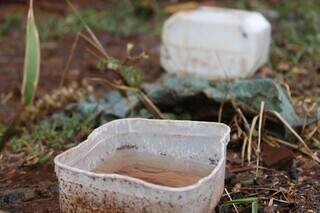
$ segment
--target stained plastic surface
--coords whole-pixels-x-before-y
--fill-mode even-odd
[[[162,120],[153,120],[133,118],[112,121],[94,130],[85,141],[77,146],[66,151],[55,158],[55,170],[59,180],[60,194],[60,206],[62,212],[128,212],[132,213],[145,212],[161,212],[202,213],[211,212],[219,201],[224,188],[226,146],[229,140],[229,127],[223,124],[210,122]],[[191,159],[202,164],[206,164],[212,168],[212,172],[194,184],[184,187],[175,188],[153,184],[134,178],[116,174],[99,174],[90,171],[102,162],[106,156],[124,149],[134,149],[139,152],[146,152],[157,155],[167,155],[179,159]]]
[[[271,37],[271,25],[260,13],[248,11],[220,8],[210,7],[202,7],[196,10],[185,12],[180,12],[170,17],[164,24],[162,36],[161,59],[161,63],[167,72],[180,74],[187,73],[191,73],[198,77],[213,80],[220,80],[244,78],[253,75],[256,70],[268,60],[268,56]]]

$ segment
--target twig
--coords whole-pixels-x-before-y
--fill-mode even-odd
[[[298,140],[302,143],[305,148],[308,153],[309,151],[309,153],[313,160],[314,160],[319,163],[320,163],[320,160],[312,151],[304,141],[290,125],[279,113],[275,111],[270,111],[275,115],[276,115],[277,118],[287,127]]]
[[[248,142],[247,153],[247,159],[249,164],[251,163],[251,159],[252,145],[252,138],[255,126],[256,126],[256,123],[259,116],[258,115],[253,118],[249,134]]]
[[[264,107],[264,103],[262,100],[260,108],[259,122],[258,127],[258,140],[257,155],[256,168],[257,166],[256,171],[256,178],[258,177],[259,167],[260,160],[261,144],[261,133],[263,117]]]
[[[235,173],[244,172],[256,169],[256,166],[249,166],[251,165],[248,166],[239,168],[231,169],[230,172]],[[269,171],[274,171],[276,170],[268,168],[260,166],[259,165],[259,169]]]
[[[265,137],[276,142],[277,143],[287,146],[291,148],[296,149],[298,150],[299,148],[298,146],[290,143],[286,141],[282,140],[278,138],[276,138],[272,136],[266,135]]]
[[[65,77],[66,76],[70,66],[72,58],[73,58],[76,47],[79,40],[79,39],[82,29],[80,29],[76,36],[76,37],[71,47],[69,56],[68,57],[66,64],[64,68],[62,77],[60,83],[60,88],[62,87],[64,83]]]
[[[150,111],[158,118],[163,119],[165,119],[164,115],[161,112],[154,104],[149,98],[147,95],[145,95],[143,91],[139,90],[138,89],[137,93],[141,100],[148,109]]]
[[[97,44],[88,37],[82,33],[80,33],[80,36],[91,45],[97,50],[105,57],[108,58],[108,55],[105,55],[104,51],[102,51],[98,44]]]
[[[227,189],[225,187],[225,191],[230,200],[231,202],[232,200],[232,199]],[[236,206],[235,204],[232,204],[236,212],[237,213],[239,213],[239,211]]]
[[[89,48],[86,48],[87,51],[89,51],[87,52],[91,54],[99,60],[100,59],[102,58],[95,52]]]

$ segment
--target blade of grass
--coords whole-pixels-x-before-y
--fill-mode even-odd
[[[81,16],[76,7],[72,4],[70,0],[65,0],[70,7],[73,11],[74,13],[80,21],[84,27],[86,31],[87,31],[91,38],[94,42],[98,46],[100,50],[107,59],[108,57],[108,55],[104,48],[93,32]]]
[[[233,200],[228,201],[223,204],[226,205],[231,205],[242,204],[246,204],[251,203],[251,209],[252,207],[251,212],[254,213],[258,213],[259,206],[258,203],[258,198],[256,197],[247,197],[249,198],[244,198]]]
[[[40,44],[38,31],[35,22],[33,10],[33,0],[30,0],[30,5],[29,9],[27,22],[26,39],[25,57],[24,66],[24,73],[22,87],[22,103],[26,106],[31,104],[33,100],[37,87],[39,77],[40,67]]]
[[[252,202],[251,207],[252,208],[251,212],[254,213],[258,213],[258,202],[256,201],[257,202]]]
[[[245,204],[254,202],[258,202],[258,198],[256,197],[246,197],[248,198],[244,198],[236,199],[225,202],[226,205],[239,204]]]

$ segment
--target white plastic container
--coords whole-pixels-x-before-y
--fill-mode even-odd
[[[229,127],[223,124],[215,123],[188,121],[179,121],[136,119],[120,119],[108,123],[93,131],[86,141],[77,146],[66,151],[55,158],[55,169],[59,180],[60,190],[60,206],[62,212],[123,212],[138,213],[143,212],[162,213],[166,212],[195,213],[210,213],[219,201],[224,189],[225,164],[226,146],[229,140]],[[91,171],[109,155],[119,150],[133,148],[139,151],[159,155],[167,155],[179,159],[190,159],[212,167],[211,173],[194,184],[184,187],[176,188],[152,184],[139,179],[115,174],[98,174]]]
[[[199,77],[211,80],[236,79],[248,77],[254,74],[257,69],[267,61],[268,57],[271,35],[271,27],[269,22],[259,13],[239,10],[209,7],[202,7],[196,10],[185,12],[180,12],[172,16],[165,22],[162,35],[161,59],[161,63],[167,72],[180,74],[185,73],[191,73]]]

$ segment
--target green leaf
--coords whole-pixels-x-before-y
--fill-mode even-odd
[[[96,66],[98,70],[102,71],[106,71],[108,69],[116,71],[120,71],[119,70],[121,67],[122,66],[120,60],[117,59],[112,57],[108,57],[107,59],[105,58],[103,58],[99,60],[98,61]]]
[[[122,66],[124,67],[121,67],[120,72],[121,75],[125,80],[128,85],[134,87],[138,87],[143,82],[144,76],[143,72],[138,68],[133,66],[126,67]]]
[[[118,70],[119,70],[122,65],[121,64],[120,60],[117,59],[112,57],[109,57],[107,60],[107,68],[113,70],[117,71]]]
[[[22,88],[22,101],[25,106],[29,105],[32,103],[37,87],[39,77],[40,67],[40,44],[38,31],[35,23],[33,11],[33,1],[31,0],[29,9],[27,22],[26,39],[25,55],[24,66],[24,72]]]
[[[252,213],[258,213],[258,202],[252,202]]]
[[[243,204],[255,202],[258,202],[258,198],[256,197],[247,197],[249,198],[244,198],[227,201],[225,204],[227,205],[236,204]]]
[[[256,197],[247,197],[249,198],[244,198],[228,201],[224,203],[224,205],[241,204],[246,204],[251,203],[251,208],[252,208],[251,212],[254,213],[258,213],[258,198]]]

